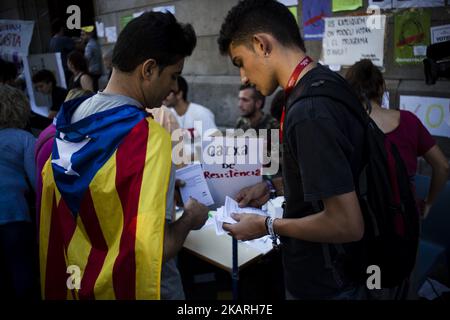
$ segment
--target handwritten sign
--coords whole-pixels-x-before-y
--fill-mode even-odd
[[[400,109],[412,112],[419,118],[432,135],[450,138],[450,99],[446,98],[411,96],[400,96]]]
[[[446,24],[448,25],[444,25],[433,27],[431,29],[431,42],[432,44],[437,43],[448,41],[450,41],[450,24]]]
[[[34,25],[34,21],[12,20],[0,20],[0,53],[3,54],[24,56],[28,55],[29,46],[32,37]]]
[[[262,143],[261,139],[251,138],[229,138],[215,137],[211,142],[207,141],[203,141],[202,160],[202,164],[204,175],[213,199],[216,208],[224,204],[226,196],[234,198],[241,189],[245,187],[250,186],[262,181],[262,156],[260,147]]]
[[[325,32],[323,42],[323,51],[324,63],[328,65],[352,65],[362,59],[370,59],[377,66],[383,66],[384,50],[384,42],[386,15],[374,15],[372,16],[352,16],[325,18]]]

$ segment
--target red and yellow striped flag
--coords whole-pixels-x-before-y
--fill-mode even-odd
[[[39,239],[42,297],[46,299],[159,299],[163,248],[166,199],[171,167],[171,144],[169,134],[151,118],[144,118],[125,137],[113,154],[96,173],[82,199],[78,215],[73,215],[56,187],[50,158],[46,163],[42,172],[43,185],[40,212]],[[69,265],[80,269],[80,289],[70,289],[68,285],[70,274],[66,272]]]

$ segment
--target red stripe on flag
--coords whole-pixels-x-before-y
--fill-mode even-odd
[[[425,37],[424,33],[421,33],[416,35],[410,36],[408,37],[403,39],[397,43],[397,47],[399,47],[407,45],[414,42],[421,42],[424,38]]]
[[[116,187],[123,209],[123,229],[120,242],[119,253],[114,265],[113,274],[113,278],[115,294],[117,299],[135,299],[136,279],[135,245],[136,235],[136,223],[143,172],[145,165],[148,135],[149,133],[147,120],[145,118],[137,124],[125,138],[117,150],[116,159]]]
[[[53,204],[52,208],[48,250],[47,254],[45,293],[45,298],[52,300],[62,300],[67,298],[67,285],[66,283],[69,276],[66,272],[65,250],[73,235],[76,226],[74,220],[62,198],[57,208],[55,195],[53,195]]]
[[[89,188],[85,194],[81,203],[80,210],[80,216],[87,234],[90,240],[92,246],[84,272],[79,293],[79,298],[92,300],[95,299],[94,290],[95,283],[100,273],[108,252],[108,248],[97,216],[95,210],[94,204],[91,195]]]
[[[323,13],[319,15],[311,18],[304,22],[304,26],[308,26],[315,23],[316,22],[320,20],[324,17],[324,14]]]

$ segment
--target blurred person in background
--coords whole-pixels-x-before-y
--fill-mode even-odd
[[[38,297],[37,257],[34,227],[31,212],[34,202],[35,180],[35,167],[33,159],[35,139],[30,133],[23,130],[27,123],[30,115],[30,108],[28,100],[21,91],[10,86],[0,84],[0,210],[0,297],[8,299],[32,299]]]
[[[412,183],[417,171],[417,157],[423,157],[432,169],[431,182],[429,191],[426,199],[422,199],[419,206],[423,219],[427,216],[435,200],[447,181],[449,172],[449,166],[448,161],[435,141],[429,132],[421,122],[412,112],[404,110],[396,110],[381,108],[382,100],[386,87],[382,73],[370,60],[365,59],[356,63],[347,71],[346,78],[355,91],[365,107],[368,113],[377,125],[386,135],[387,139],[396,145],[405,164]]]
[[[103,62],[102,57],[101,48],[97,40],[97,36],[96,31],[94,26],[86,26],[82,27],[81,36],[82,41],[85,43],[84,55],[87,61],[88,66],[88,70],[93,80],[93,84],[94,92],[98,91],[98,79],[102,76],[103,72]]]
[[[75,49],[75,45],[74,40],[69,37],[65,36],[64,31],[64,21],[60,19],[55,19],[51,25],[52,37],[49,44],[49,52],[61,52],[61,60],[64,71],[66,82],[67,83],[71,77],[72,74],[68,67],[67,62],[67,57],[69,53]]]
[[[88,90],[94,93],[94,83],[92,78],[89,73],[87,63],[85,57],[80,52],[76,51],[72,51],[68,56],[68,68],[72,71],[73,75],[69,89],[80,88],[78,89]]]
[[[33,83],[37,91],[45,95],[51,96],[51,104],[48,117],[52,119],[55,117],[61,106],[64,101],[67,94],[67,90],[61,87],[57,86],[56,78],[53,73],[49,70],[43,69],[34,74],[32,78]]]

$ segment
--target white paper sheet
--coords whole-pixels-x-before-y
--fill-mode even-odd
[[[183,187],[179,189],[182,197],[183,202],[186,203],[189,199],[190,196],[195,199],[199,202],[207,206],[213,205],[214,203],[206,181],[203,172],[202,168],[200,164],[195,164],[176,170],[176,178],[184,181],[187,184]]]
[[[227,196],[225,199],[225,205],[217,209],[217,214],[214,216],[217,236],[226,233],[223,229],[223,223],[233,224],[237,223],[231,216],[232,213],[245,213],[256,214],[264,216],[269,215],[265,211],[258,209],[250,207],[240,208],[237,202],[233,199]]]

